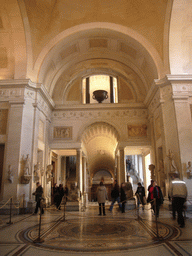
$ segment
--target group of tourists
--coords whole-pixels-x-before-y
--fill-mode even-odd
[[[173,219],[175,219],[176,211],[178,216],[177,221],[181,228],[185,226],[183,214],[183,206],[186,200],[187,196],[187,188],[185,182],[180,180],[176,172],[173,176],[173,180],[170,185],[169,192],[169,196],[172,201]],[[137,201],[137,206],[143,205],[142,206],[143,211],[145,204],[150,203],[153,214],[157,217],[159,217],[159,210],[164,201],[163,194],[160,188],[155,180],[151,180],[151,183],[148,188],[148,194],[147,199],[145,193],[145,189],[139,181],[137,189],[135,194]],[[119,206],[120,211],[125,214],[125,207],[126,201],[133,198],[133,193],[132,186],[130,182],[122,183],[120,189],[116,179],[115,179],[111,193],[112,202],[108,211],[112,212],[115,202],[117,202]],[[105,207],[105,203],[108,198],[107,191],[102,179],[96,193],[97,195],[97,200],[99,204],[99,215],[106,215]]]
[[[185,220],[183,214],[184,203],[186,202],[187,196],[187,188],[185,182],[180,180],[178,172],[172,175],[173,180],[170,184],[169,191],[169,197],[172,202],[172,207],[173,219],[175,219],[177,214],[177,221],[181,228],[185,227]],[[144,205],[150,202],[153,213],[156,217],[159,217],[159,210],[164,201],[163,194],[160,187],[158,186],[156,181],[152,180],[148,188],[148,195],[147,200],[145,194],[145,189],[139,181],[138,186],[135,194],[137,201],[137,206],[143,205],[141,206],[144,211]],[[133,199],[133,194],[132,185],[129,181],[121,184],[120,188],[117,181],[115,179],[111,193],[112,202],[108,211],[112,212],[115,202],[117,202],[122,213],[125,213],[125,205],[127,200]],[[106,187],[104,185],[104,180],[101,180],[100,184],[97,189],[97,200],[99,204],[99,215],[106,215],[105,207],[105,203],[108,198]],[[61,202],[64,195],[67,202],[68,190],[67,184],[64,188],[61,183],[58,187],[55,183],[53,189],[54,203],[59,211],[61,208]],[[36,196],[35,197],[36,202],[36,206],[34,214],[37,214],[39,207],[42,215],[45,212],[41,204],[41,200],[43,199],[43,189],[40,183],[38,181],[36,184],[37,186],[36,191],[32,194]]]
[[[109,209],[111,213],[112,212],[115,202],[117,202],[119,206],[120,211],[123,213],[125,213],[125,205],[127,200],[132,198],[133,196],[133,192],[131,183],[129,181],[121,184],[121,188],[119,188],[119,186],[116,179],[115,179],[111,193],[111,195],[112,201]],[[108,201],[108,196],[106,188],[104,185],[103,180],[100,183],[100,184],[97,189],[96,196],[97,194],[97,200],[99,204],[99,215],[106,215],[105,210],[105,203],[107,199]]]

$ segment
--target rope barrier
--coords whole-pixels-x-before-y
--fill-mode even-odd
[[[0,208],[1,209],[6,205],[7,205],[9,201],[10,201],[12,197],[10,197],[6,203],[2,206]]]

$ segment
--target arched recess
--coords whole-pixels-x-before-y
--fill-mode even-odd
[[[44,77],[49,73],[50,77],[47,81],[51,79],[52,84],[47,87],[48,91],[52,90],[55,85],[54,78],[60,71],[60,67],[70,66],[72,63],[75,70],[75,66],[79,59],[87,60],[81,51],[78,46],[74,46],[74,49],[69,49],[69,45],[79,39],[81,40],[85,36],[88,38],[94,38],[98,35],[103,38],[110,37],[110,39],[118,38],[121,43],[111,55],[111,51],[103,51],[103,49],[99,52],[110,56],[114,56],[114,60],[118,59],[119,56],[125,63],[134,63],[136,60],[135,66],[143,73],[150,78],[147,80],[151,83],[153,79],[162,78],[165,73],[162,61],[158,53],[150,42],[138,33],[133,30],[123,26],[110,23],[94,22],[92,23],[79,25],[64,31],[51,40],[49,42],[43,49],[39,55],[35,63],[34,68],[31,74],[32,79],[33,79],[40,83],[44,81]],[[62,52],[67,52],[67,49],[73,52],[72,56],[64,56],[63,60],[61,57]],[[98,53],[92,54],[92,58],[98,58]],[[130,57],[135,51],[137,58]],[[142,71],[143,66],[145,70]],[[46,86],[46,81],[44,85]],[[74,65],[74,61],[76,61]]]
[[[119,138],[119,135],[116,129],[111,125],[105,122],[95,122],[86,127],[82,133],[80,137],[81,137],[81,142],[87,153],[87,159],[90,176],[93,177],[94,173],[102,169],[106,170],[112,174],[113,174],[114,177],[115,161],[115,153]]]
[[[113,172],[109,170],[104,170],[102,169],[97,171],[93,173],[92,173],[90,177],[92,181],[92,184],[99,184],[102,178],[104,179],[104,183],[107,184],[111,184],[115,178],[114,174]]]
[[[192,1],[190,0],[181,1],[179,0],[174,0],[173,3],[171,19],[170,27],[169,44],[169,50],[170,66],[171,74],[182,74],[186,73],[191,74],[192,72],[192,21],[191,17],[192,13]]]
[[[70,104],[70,102],[67,102],[67,94],[76,82],[76,91],[81,89],[81,81],[83,77],[85,77],[96,74],[103,74],[118,77],[118,82],[121,80],[125,82],[130,89],[134,97],[134,102],[143,102],[149,88],[148,87],[145,77],[136,67],[132,68],[131,64],[129,67],[123,63],[112,60],[106,59],[101,59],[104,67],[98,67],[98,59],[93,60],[87,60],[77,64],[75,72],[74,73],[72,68],[62,73],[56,83],[54,82],[55,86],[52,95],[53,100],[57,104]],[[76,71],[78,68],[78,74]],[[75,104],[75,102],[72,103]],[[74,89],[73,92],[74,94]]]

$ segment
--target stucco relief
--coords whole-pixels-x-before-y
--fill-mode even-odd
[[[56,139],[72,139],[72,127],[54,127],[53,137]]]
[[[147,125],[128,125],[128,136],[131,137],[146,137],[147,135]]]
[[[7,121],[8,115],[8,109],[1,109],[0,112],[0,133],[1,135],[6,134]]]

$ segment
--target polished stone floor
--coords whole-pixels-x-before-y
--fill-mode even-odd
[[[170,211],[164,208],[160,209],[160,214],[157,223],[148,205],[144,211],[140,208],[139,213],[135,210],[130,210],[125,213],[121,213],[115,205],[112,214],[107,208],[106,216],[98,216],[98,205],[91,205],[85,212],[68,212],[64,213],[64,208],[59,211],[51,207],[46,209],[44,214],[41,219],[41,228],[39,231],[39,226],[40,216],[28,214],[12,216],[11,220],[14,224],[6,224],[10,222],[9,216],[5,215],[0,215],[0,256],[11,255],[15,256],[18,255],[32,256],[36,255],[40,256],[47,255],[64,255],[69,256],[78,255],[141,255],[192,255],[192,214],[187,211],[186,218],[186,227],[181,229],[178,225],[176,220],[172,220]]]

